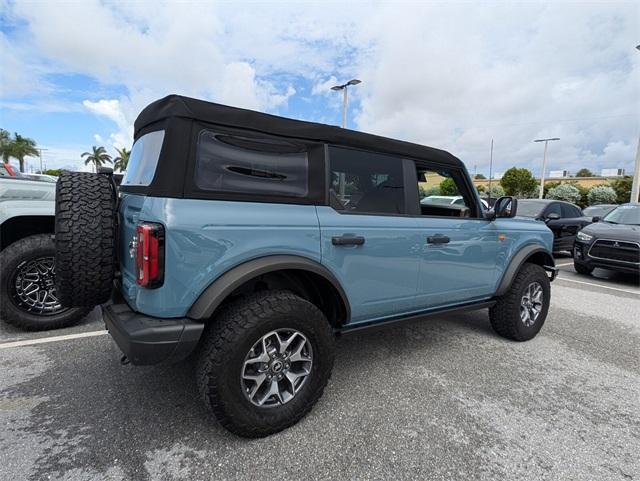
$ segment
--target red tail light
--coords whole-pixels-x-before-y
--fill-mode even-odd
[[[162,225],[153,223],[142,223],[137,226],[136,237],[136,259],[137,281],[138,285],[148,288],[155,288],[162,285],[164,277],[164,229]]]

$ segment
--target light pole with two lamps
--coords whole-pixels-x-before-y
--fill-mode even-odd
[[[331,87],[331,90],[338,91],[343,90],[343,102],[342,123],[342,128],[346,128],[347,124],[348,92],[348,86],[354,86],[361,83],[361,80],[353,79],[342,85],[338,85]]]

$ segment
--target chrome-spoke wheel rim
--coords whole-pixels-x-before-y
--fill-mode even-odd
[[[292,400],[305,384],[311,371],[313,360],[313,354],[311,344],[301,332],[293,329],[279,329],[268,333],[255,343],[245,358],[242,368],[241,377],[241,383],[243,391],[248,400],[256,406],[265,408],[280,406]]]
[[[525,290],[521,299],[520,314],[521,320],[526,327],[530,327],[536,322],[542,311],[544,298],[543,290],[541,284],[537,281],[529,284]]]
[[[22,262],[17,268],[11,281],[12,297],[15,304],[23,311],[41,316],[55,315],[69,309],[63,307],[57,297],[55,287],[55,259],[51,257],[42,257]]]

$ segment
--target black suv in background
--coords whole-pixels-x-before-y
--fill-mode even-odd
[[[589,274],[597,267],[612,270],[637,274],[640,273],[640,203],[630,203],[620,205],[604,217],[601,221],[592,223],[577,234],[573,253],[574,259],[574,266],[577,272],[583,274]]]
[[[592,218],[584,216],[581,209],[576,205],[568,202],[548,199],[522,199],[518,201],[517,216],[530,217],[545,222],[548,228],[552,231],[554,236],[553,251],[555,253],[564,251],[571,252],[578,232],[587,225],[592,222]]]

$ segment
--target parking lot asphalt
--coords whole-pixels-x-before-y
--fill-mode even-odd
[[[4,480],[71,480],[348,479],[619,480],[640,479],[640,288],[634,278],[597,271],[590,278],[573,273],[570,257],[557,259],[562,271],[552,290],[552,304],[547,322],[537,339],[516,344],[498,337],[491,331],[485,311],[413,322],[395,327],[345,336],[338,341],[334,372],[325,394],[311,414],[296,426],[265,439],[247,440],[231,435],[218,426],[199,401],[190,364],[155,367],[121,366],[120,353],[109,336],[99,333],[104,327],[97,309],[80,326],[46,333],[24,333],[0,323],[0,478]],[[91,332],[91,337],[64,339],[41,344],[7,347],[9,342]]]

